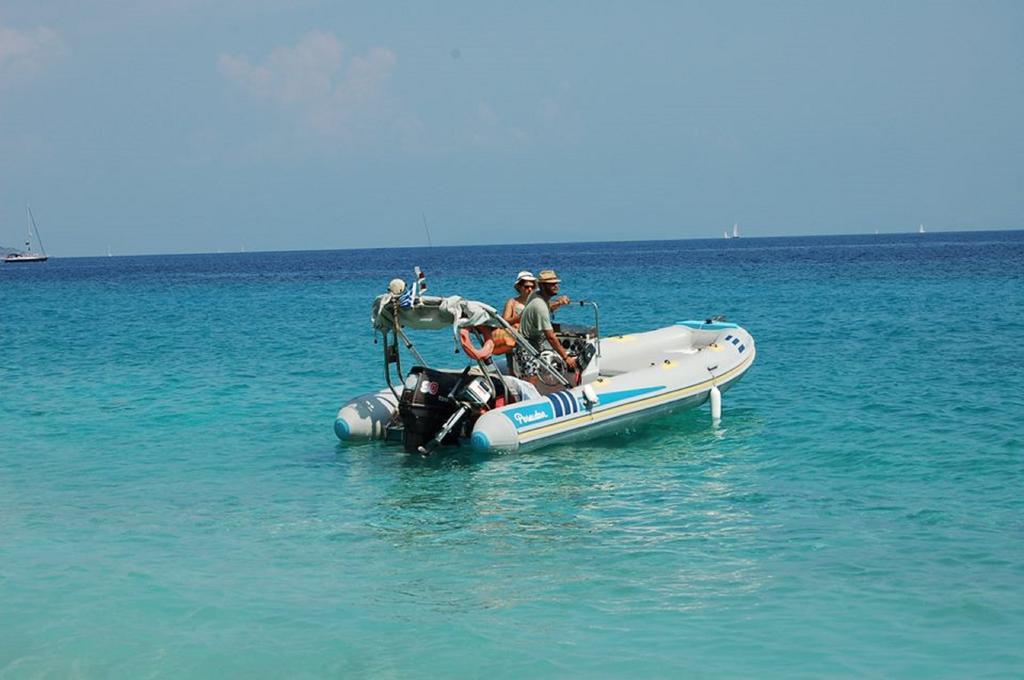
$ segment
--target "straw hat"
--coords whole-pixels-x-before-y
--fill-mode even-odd
[[[541,271],[538,279],[540,283],[560,283],[561,281],[554,270],[545,270]]]

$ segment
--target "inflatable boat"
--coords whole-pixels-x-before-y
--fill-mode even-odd
[[[646,332],[600,337],[598,305],[589,301],[576,303],[594,309],[593,326],[556,326],[556,336],[577,360],[577,371],[569,371],[555,351],[536,349],[488,305],[456,296],[432,298],[423,294],[425,281],[418,269],[410,287],[398,278],[374,301],[371,322],[383,336],[385,388],[356,397],[341,407],[334,423],[335,434],[344,442],[377,439],[401,444],[407,452],[428,455],[445,445],[468,445],[480,452],[528,450],[547,445],[592,438],[710,402],[713,419],[721,416],[721,394],[736,384],[753,364],[756,354],[754,339],[746,330],[719,317],[684,321]],[[406,331],[448,329],[452,330],[455,347],[467,356],[467,365],[461,370],[429,367]],[[520,348],[516,356],[530,359],[533,373],[528,379],[517,373],[518,360],[500,368],[494,356],[512,346]],[[403,375],[402,348],[415,357],[416,363]]]

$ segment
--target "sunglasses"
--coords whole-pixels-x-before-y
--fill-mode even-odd
[[[531,283],[522,283],[521,285],[520,283],[520,288],[525,289],[533,289],[537,286]]]

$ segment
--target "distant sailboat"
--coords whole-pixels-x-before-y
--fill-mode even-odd
[[[925,234],[926,232],[924,226],[923,228],[923,224],[919,224],[918,234]]]
[[[728,231],[724,231],[723,233],[723,237],[724,239],[728,239],[732,238]]]
[[[734,223],[732,235],[732,238],[740,238],[740,236],[738,228],[738,223]]]
[[[107,257],[112,257],[112,253],[111,248],[108,244],[107,253]]]
[[[12,253],[5,256],[4,262],[11,263],[45,262],[48,258],[42,243],[32,213],[28,204],[26,204],[26,209],[29,221],[28,230],[25,245],[25,252]],[[40,247],[38,252],[32,251],[32,239],[34,231],[36,241]]]

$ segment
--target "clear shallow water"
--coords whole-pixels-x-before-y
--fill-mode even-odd
[[[43,266],[0,266],[0,677],[178,677],[679,676],[1019,676],[1024,673],[1024,376],[1017,350],[1024,338],[1024,232],[978,233],[52,260]],[[653,328],[678,319],[723,313],[751,330],[758,342],[758,364],[724,400],[724,422],[715,429],[705,408],[588,444],[485,458],[456,454],[425,462],[377,445],[342,448],[331,431],[339,403],[380,383],[380,359],[368,323],[369,301],[394,276],[408,277],[415,263],[426,269],[432,293],[461,293],[500,304],[511,291],[510,280],[520,268],[557,267],[568,295],[599,299],[607,333]],[[450,335],[440,334],[427,348],[440,363],[451,353]]]

